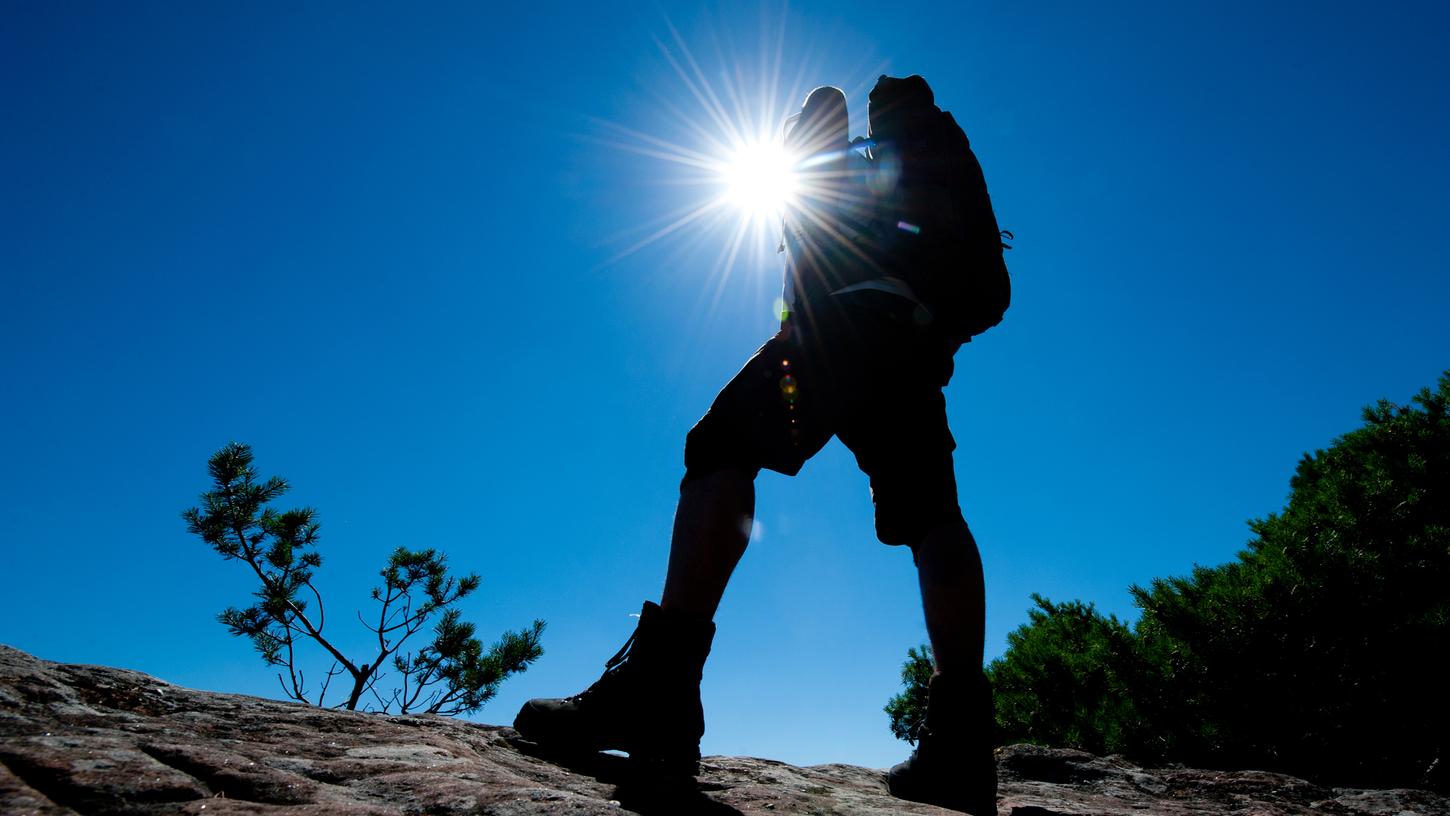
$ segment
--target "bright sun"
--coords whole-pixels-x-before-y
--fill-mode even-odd
[[[793,202],[798,192],[800,183],[795,168],[795,161],[781,145],[768,142],[757,142],[741,146],[719,170],[726,189],[726,198],[750,216],[767,217],[779,215]]]

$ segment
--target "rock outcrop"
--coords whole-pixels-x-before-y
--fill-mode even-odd
[[[0,812],[7,814],[495,814],[502,816],[533,814],[836,814],[949,814],[953,812],[895,800],[886,793],[882,771],[843,765],[797,767],[761,758],[707,757],[696,785],[672,789],[628,777],[623,760],[605,754],[569,769],[531,754],[509,729],[434,717],[398,717],[311,708],[286,702],[184,689],[134,671],[52,663],[0,645]],[[1327,814],[1331,816],[1450,816],[1450,800],[1425,791],[1328,789],[1275,773],[1140,768],[1118,758],[1022,745],[1000,749],[1000,814],[1020,816],[1148,814]]]

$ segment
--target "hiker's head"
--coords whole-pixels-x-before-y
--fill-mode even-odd
[[[808,156],[830,151],[845,150],[849,135],[849,124],[845,94],[838,88],[830,86],[820,86],[810,92],[803,103],[800,113],[794,117],[786,136],[787,149],[798,156]]]
[[[927,118],[936,110],[933,93],[923,77],[915,75],[900,79],[882,74],[869,96],[868,115],[870,138],[879,142],[891,142],[899,140],[902,134],[915,132],[918,121]]]

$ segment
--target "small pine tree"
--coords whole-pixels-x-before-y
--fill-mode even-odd
[[[322,707],[333,678],[345,674],[351,684],[340,707],[355,711],[369,694],[382,712],[457,714],[473,713],[491,699],[506,676],[523,671],[542,654],[540,643],[544,623],[537,619],[525,630],[506,633],[486,651],[475,635],[475,625],[462,621],[455,605],[477,589],[481,581],[475,573],[458,578],[449,575],[445,556],[435,550],[394,549],[380,575],[384,582],[370,593],[379,606],[374,623],[363,623],[377,638],[377,655],[365,662],[351,660],[324,635],[325,613],[322,598],[312,579],[323,560],[315,548],[320,528],[313,508],[278,511],[268,505],[286,492],[289,486],[281,477],[258,480],[250,446],[231,442],[212,456],[208,465],[214,488],[200,495],[201,505],[182,512],[189,531],[200,537],[225,559],[245,563],[259,582],[255,603],[244,609],[228,608],[217,616],[233,635],[249,638],[267,666],[281,667],[277,678],[287,698]],[[309,642],[321,647],[333,661],[314,697],[299,664],[299,648]],[[397,671],[400,685],[386,696],[375,690],[385,664]],[[437,612],[430,642],[410,652],[402,650],[404,643],[424,629]]]

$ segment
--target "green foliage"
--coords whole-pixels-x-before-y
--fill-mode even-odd
[[[375,624],[363,623],[376,636],[377,654],[369,663],[350,660],[323,633],[326,611],[312,577],[323,561],[314,548],[319,532],[315,509],[305,508],[279,512],[267,505],[284,494],[290,486],[278,476],[259,482],[249,446],[231,442],[208,460],[213,489],[201,494],[201,506],[182,512],[189,529],[225,559],[245,563],[259,582],[252,606],[226,609],[217,618],[233,635],[248,637],[266,664],[282,668],[277,677],[285,694],[296,701],[322,706],[332,678],[346,673],[353,684],[340,708],[357,709],[364,695],[371,694],[381,711],[423,712],[453,715],[474,712],[491,699],[506,676],[523,671],[542,654],[540,643],[544,622],[536,620],[529,629],[507,633],[485,652],[472,624],[462,621],[455,604],[479,588],[478,575],[450,576],[445,556],[432,549],[414,551],[398,547],[379,574],[384,582],[370,593],[379,606]],[[321,647],[334,660],[313,699],[299,664],[298,648],[309,642]],[[414,652],[403,652],[401,646],[425,626],[439,612],[431,641]],[[374,689],[390,659],[401,685],[386,697]]]
[[[1270,768],[1343,785],[1443,785],[1450,711],[1438,665],[1450,651],[1450,384],[1448,371],[1433,390],[1423,389],[1407,407],[1382,401],[1364,412],[1364,425],[1300,460],[1284,511],[1249,523],[1254,537],[1233,562],[1130,588],[1142,616],[1133,629],[1078,602],[1055,604],[1036,596],[1029,622],[1009,636],[1009,649],[989,670],[996,692],[998,721],[1008,741],[1024,740],[1207,766]]]
[[[1300,461],[1285,511],[1250,523],[1255,537],[1235,562],[1131,589],[1142,612],[1139,635],[1171,653],[1176,688],[1199,728],[1182,735],[1182,754],[1226,758],[1310,775],[1375,784],[1417,784],[1416,774],[1442,754],[1450,715],[1438,666],[1450,649],[1450,448],[1450,374],[1444,374],[1435,390],[1425,389],[1406,407],[1382,401],[1364,411],[1364,425]]]
[[[884,708],[890,719],[890,726],[894,736],[913,744],[918,730],[925,720],[929,683],[934,671],[934,664],[929,645],[922,644],[919,648],[908,648],[908,659],[902,666],[901,679],[905,688],[903,692],[893,697]]]
[[[1139,659],[1132,631],[1114,616],[1103,617],[1093,606],[1076,600],[1058,605],[1034,593],[1028,622],[1008,635],[1008,652],[989,667],[1000,726],[1009,740],[1073,746],[1100,754],[1127,751],[1146,729],[1131,693],[1148,671]]]

